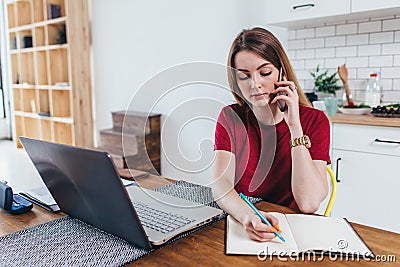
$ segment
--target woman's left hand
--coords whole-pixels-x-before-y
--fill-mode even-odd
[[[284,100],[287,106],[286,110],[284,112],[284,118],[288,126],[291,127],[300,124],[299,111],[299,97],[297,92],[297,88],[293,81],[288,81],[284,77],[284,81],[274,83],[279,87],[271,93],[275,94],[279,92],[283,92],[286,94],[278,95],[270,103],[275,103],[279,100]]]

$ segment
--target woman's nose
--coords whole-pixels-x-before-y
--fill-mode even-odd
[[[261,86],[261,79],[260,79],[255,75],[251,81],[251,87],[254,88],[260,88]]]

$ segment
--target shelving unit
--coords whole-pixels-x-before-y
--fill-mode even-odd
[[[17,137],[23,136],[72,145],[93,148],[93,129],[90,66],[90,53],[88,11],[87,0],[7,0],[8,22],[8,33],[10,45],[10,56],[12,79],[12,103],[14,118],[14,135],[18,147],[22,147]]]

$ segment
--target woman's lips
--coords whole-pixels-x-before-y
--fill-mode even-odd
[[[258,99],[259,98],[264,98],[266,94],[267,95],[269,94],[267,93],[254,93],[256,94],[252,94],[251,97]]]

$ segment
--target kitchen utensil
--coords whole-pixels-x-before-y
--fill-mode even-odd
[[[339,76],[343,83],[346,95],[348,106],[354,106],[354,102],[352,99],[352,97],[349,86],[348,85],[348,72],[347,68],[345,64],[342,65],[338,67],[338,72]]]

